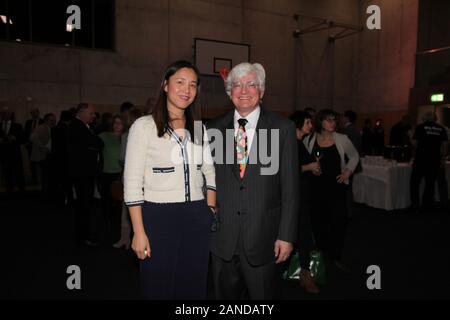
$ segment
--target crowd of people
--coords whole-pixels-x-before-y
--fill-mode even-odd
[[[99,228],[94,217],[92,202],[98,190],[108,232],[108,243],[117,248],[132,248],[140,261],[140,280],[143,297],[151,299],[205,299],[209,270],[216,299],[276,299],[281,273],[293,252],[297,251],[300,258],[300,284],[308,293],[318,293],[320,289],[309,270],[311,252],[317,249],[324,253],[326,263],[333,264],[343,272],[350,272],[342,258],[348,221],[351,216],[353,174],[362,170],[359,157],[385,154],[385,134],[381,118],[377,119],[373,128],[370,119],[366,119],[361,130],[356,127],[357,114],[350,109],[341,114],[329,109],[296,111],[289,119],[265,110],[261,107],[264,96],[266,74],[262,64],[241,63],[235,66],[224,79],[225,91],[234,106],[233,110],[202,125],[200,132],[195,130],[196,121],[200,120],[196,103],[199,99],[200,76],[196,66],[186,61],[177,61],[166,68],[156,101],[147,115],[128,101],[122,104],[117,114],[105,113],[100,117],[92,104],[82,103],[70,110],[61,111],[59,122],[51,112],[40,119],[38,109],[33,109],[24,129],[14,121],[14,114],[6,108],[2,109],[0,140],[2,173],[7,192],[26,190],[20,149],[25,146],[31,163],[32,183],[39,182],[43,194],[63,205],[73,206],[75,213],[74,229],[75,241],[79,244],[91,246],[99,245]],[[442,180],[448,141],[446,128],[437,124],[434,112],[423,116],[423,123],[414,128],[406,115],[390,132],[390,145],[413,147],[415,151],[411,181],[412,210],[420,208],[418,187],[423,176],[427,182],[423,204],[428,205],[433,202],[434,182]],[[276,170],[269,174],[263,174],[268,164],[258,151],[266,143],[272,158],[279,162]],[[212,131],[226,137],[232,132],[231,149],[230,141],[209,136]],[[276,131],[275,140],[265,140],[262,131]],[[218,161],[218,153],[232,162]]]
[[[24,130],[21,124],[15,122],[14,115],[7,107],[1,110],[1,120],[2,126],[0,134],[1,164],[2,181],[8,195],[21,194],[28,188],[33,190],[37,188],[48,201],[60,207],[68,206],[75,208],[74,236],[79,244],[98,245],[102,226],[99,221],[106,221],[109,239],[115,247],[130,246],[129,224],[125,207],[119,196],[114,194],[113,184],[121,185],[125,154],[127,132],[132,123],[143,114],[141,109],[128,102],[124,102],[116,114],[105,113],[100,117],[91,104],[82,103],[73,109],[61,111],[58,123],[53,113],[45,114],[41,120],[38,108],[31,109],[31,119],[26,121]],[[103,219],[98,219],[94,198],[100,198]],[[29,175],[28,180],[24,172],[25,163],[29,163]],[[25,150],[26,162],[22,150]]]

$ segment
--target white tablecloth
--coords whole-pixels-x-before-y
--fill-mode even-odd
[[[353,189],[354,201],[358,203],[363,203],[373,207],[388,210],[401,209],[409,207],[411,203],[410,196],[410,186],[409,186],[412,167],[409,163],[403,163],[395,164],[389,163],[369,164],[363,161],[362,164],[363,171],[354,175],[353,184]],[[450,162],[447,162],[446,171],[447,184],[449,184],[449,198],[450,196]],[[423,181],[422,188],[423,190]]]

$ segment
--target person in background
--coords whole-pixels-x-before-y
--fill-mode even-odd
[[[127,124],[129,122],[127,118],[128,117],[128,113],[131,109],[135,108],[134,104],[128,101],[126,101],[122,103],[120,107],[120,114],[124,122],[124,124]]]
[[[215,173],[205,129],[200,125],[194,133],[194,121],[198,119],[195,102],[198,98],[200,80],[198,69],[189,62],[181,60],[170,65],[165,72],[155,107],[151,115],[144,116],[135,121],[129,131],[126,154],[124,176],[124,194],[125,202],[129,209],[134,233],[132,243],[132,248],[140,260],[140,283],[143,297],[149,299],[206,299],[210,234],[216,202]],[[203,190],[206,184],[206,201]]]
[[[128,101],[124,102],[123,102],[120,107],[120,114],[122,115],[132,109],[135,108],[134,104]]]
[[[27,120],[25,123],[25,128],[24,126],[25,134],[25,138],[26,138],[28,142],[30,138],[32,133],[36,130],[38,126],[44,122],[44,120],[40,117],[40,113],[39,108],[32,108],[30,111],[31,119]]]
[[[101,124],[101,116],[99,112],[94,112],[94,116],[92,121],[89,125],[90,130],[95,134],[98,135],[98,133],[101,131],[99,130],[103,130]]]
[[[427,112],[422,117],[423,123],[417,126],[414,133],[413,138],[415,149],[415,154],[410,182],[411,206],[410,210],[414,213],[418,213],[422,209],[431,209],[434,202],[435,185],[438,173],[442,173],[441,166],[445,166],[445,159],[447,152],[447,133],[444,127],[436,123],[437,118],[435,112]],[[420,208],[419,190],[421,181],[425,177],[425,187],[423,195],[422,208]],[[446,205],[446,196],[443,200],[444,205]]]
[[[95,118],[95,110],[93,105],[86,103],[80,103],[76,109],[76,116],[71,121],[68,128],[67,142],[68,146],[68,162],[69,174],[74,186],[76,196],[75,219],[74,224],[75,230],[75,239],[78,244],[84,244],[89,246],[98,245],[99,237],[98,227],[95,222],[95,213],[92,208],[95,183],[99,167],[98,161],[100,153],[103,147],[103,142],[99,137],[95,135],[90,125]]]
[[[71,119],[71,114],[67,109],[60,112],[60,119],[56,126],[52,128],[51,137],[52,142],[51,146],[52,162],[51,167],[52,167],[56,188],[56,203],[61,206],[63,206],[73,202],[73,197],[72,184],[68,172],[68,148],[67,141],[68,129]]]
[[[39,169],[39,175],[42,190],[45,196],[49,197],[52,190],[51,185],[55,186],[51,180],[51,170],[50,166],[51,162],[51,130],[56,124],[56,118],[53,113],[49,113],[44,116],[44,122],[36,128],[30,137],[30,141],[32,144],[32,150],[30,159],[32,163],[35,163]]]
[[[373,130],[373,147],[374,155],[384,155],[385,137],[385,133],[384,131],[382,119],[377,119]]]
[[[316,132],[310,137],[304,140],[305,146],[312,157],[320,162],[320,174],[312,175],[311,190],[313,204],[312,215],[312,225],[317,247],[324,252],[340,270],[348,270],[341,260],[345,241],[347,218],[348,216],[346,194],[350,176],[352,175],[359,162],[359,155],[353,144],[347,136],[336,132],[336,120],[334,111],[329,109],[323,109],[316,114],[315,124]]]
[[[109,112],[106,112],[101,115],[101,120],[100,124],[94,127],[94,131],[96,135],[99,135],[104,132],[110,132],[113,130],[113,126],[114,116],[113,114]]]
[[[316,115],[317,112],[315,108],[311,107],[308,107],[303,110],[310,116],[311,121],[314,121],[314,119]]]
[[[22,194],[25,190],[25,179],[22,158],[21,147],[26,141],[23,129],[21,124],[15,122],[15,117],[14,113],[10,111],[8,107],[3,107],[0,113],[0,164],[2,173],[4,176],[7,193],[11,193],[14,191],[14,187],[17,187]]]
[[[31,119],[28,119],[25,123],[25,127],[24,127],[26,143],[25,146],[28,152],[29,159],[31,158],[32,148],[32,144],[30,140],[31,135],[44,121],[40,116],[40,112],[39,108],[35,107],[30,110]],[[31,173],[31,180],[32,184],[38,184],[38,167],[36,162],[31,161],[30,165]]]
[[[299,207],[298,238],[296,248],[299,254],[301,271],[299,277],[301,287],[307,292],[315,294],[319,293],[319,289],[312,278],[310,270],[310,255],[314,247],[314,241],[311,224],[311,211],[312,207],[311,202],[312,197],[311,190],[311,181],[312,175],[320,173],[320,163],[311,156],[303,143],[303,139],[311,133],[312,127],[311,117],[307,112],[297,111],[289,117],[296,125],[296,129],[298,144],[300,171],[299,196]]]
[[[129,219],[129,214],[127,206],[123,202],[122,206],[121,223],[121,232],[119,241],[112,245],[116,248],[120,248],[124,247],[126,250],[130,247],[132,235],[132,232]],[[143,116],[143,112],[138,108],[134,107],[127,112],[126,118],[128,121],[125,126],[125,131],[122,135],[121,140],[121,147],[120,164],[122,168],[122,175],[125,162],[126,154],[126,149],[128,137],[128,133],[129,129],[133,124],[136,120]]]
[[[343,122],[343,127],[341,133],[345,134],[351,141],[358,152],[359,156],[361,156],[362,150],[362,137],[360,132],[354,125],[357,119],[357,115],[354,111],[350,110],[346,110],[344,113]],[[351,175],[349,179],[349,183],[346,194],[348,216],[350,219],[353,215],[353,175]],[[358,164],[353,173],[357,173],[362,171],[362,166],[359,161]]]
[[[443,165],[440,166],[437,177],[437,184],[439,193],[440,203],[440,208],[443,212],[447,213],[449,209],[448,198],[448,184],[446,176],[446,169],[447,171],[445,160],[450,161],[449,153],[450,147],[449,149],[450,137],[450,130],[447,126],[443,126],[445,129],[447,134],[447,138],[448,140],[445,147],[444,146],[444,151],[446,148],[447,152],[447,153],[444,157]]]
[[[343,121],[343,127],[341,133],[346,134],[355,147],[359,154],[361,154],[362,146],[362,139],[360,131],[355,127],[355,123],[357,118],[357,114],[353,111],[351,110],[347,110],[344,112]]]
[[[361,138],[361,152],[363,156],[369,155],[367,156],[369,156],[373,154],[374,133],[372,128],[371,119],[368,118],[364,120],[364,125],[362,129]]]
[[[102,205],[103,213],[106,223],[109,237],[112,245],[120,240],[121,227],[121,211],[122,203],[113,198],[112,187],[114,181],[121,180],[121,176],[122,168],[120,164],[121,144],[122,135],[125,127],[122,119],[120,115],[114,115],[112,121],[112,127],[110,131],[103,132],[98,136],[102,139],[104,146],[102,152],[103,163],[99,181],[100,181],[100,192],[102,200]]]
[[[411,147],[412,143],[411,138],[412,140],[412,130],[411,119],[409,115],[404,115],[399,122],[392,127],[390,132],[389,145],[392,146],[400,146],[405,147],[403,146]]]

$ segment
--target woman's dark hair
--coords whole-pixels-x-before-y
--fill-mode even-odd
[[[321,133],[323,128],[322,126],[322,122],[327,118],[331,116],[334,117],[336,117],[336,112],[330,109],[322,109],[317,113],[314,121],[314,125],[316,132]]]
[[[311,119],[311,115],[308,113],[304,111],[296,111],[288,118],[293,121],[297,129],[302,129],[304,125],[306,119]]]
[[[193,69],[197,77],[197,94],[193,102],[185,109],[186,127],[185,129],[189,132],[191,137],[194,137],[194,120],[200,120],[195,106],[200,89],[200,81],[199,72],[196,66],[189,62],[184,60],[179,60],[170,65],[167,69],[164,75],[159,91],[156,102],[151,112],[157,128],[158,133],[158,137],[162,137],[167,132],[169,125],[169,118],[167,106],[167,94],[164,89],[166,83],[170,78],[173,75],[179,70],[183,68]]]

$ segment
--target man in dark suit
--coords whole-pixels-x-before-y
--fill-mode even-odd
[[[403,115],[399,123],[397,123],[391,128],[389,142],[390,146],[405,146],[412,147],[412,132],[411,117],[408,115]]]
[[[357,114],[351,110],[347,110],[344,112],[342,133],[348,136],[348,137],[360,155],[362,151],[362,137],[360,132],[354,125],[357,118]],[[352,218],[353,214],[353,174],[349,179],[349,186],[346,191],[347,211],[348,218]],[[358,173],[362,171],[362,166],[360,162],[353,173]]]
[[[3,108],[1,112],[0,141],[0,166],[5,179],[5,183],[7,192],[12,192],[15,186],[17,186],[21,192],[25,191],[25,183],[21,149],[21,145],[24,144],[25,140],[24,134],[22,126],[14,121],[14,114],[7,108]]]
[[[359,130],[354,126],[355,123],[357,118],[357,114],[354,111],[350,110],[346,110],[344,113],[342,133],[348,136],[348,137],[351,141],[355,147],[359,154],[361,154],[361,134]]]
[[[437,123],[437,117],[435,112],[429,111],[422,115],[423,123],[419,124],[415,129],[413,137],[413,143],[415,147],[415,155],[412,167],[410,182],[411,208],[410,209],[411,213],[419,213],[425,211],[421,209],[432,209],[434,204],[435,184],[438,179],[438,174],[445,175],[445,170],[439,169],[445,167],[447,152],[447,131],[444,127]],[[425,181],[425,186],[422,198],[422,204],[420,201],[420,185],[423,178]],[[441,201],[441,205],[445,208],[447,200],[446,194]]]
[[[52,142],[51,147],[52,159],[53,165],[52,163],[53,174],[57,188],[56,201],[58,204],[63,205],[73,202],[72,187],[71,180],[68,174],[68,153],[69,147],[67,143],[68,135],[68,128],[72,117],[68,110],[63,110],[60,114],[60,120],[56,126],[52,129],[51,136]]]
[[[44,120],[40,117],[40,113],[39,108],[34,108],[30,111],[31,117],[31,119],[27,120],[25,123],[25,138],[29,141],[31,134],[36,130],[38,126],[44,122]]]
[[[277,285],[281,277],[281,263],[288,259],[297,236],[298,194],[298,157],[295,125],[290,121],[275,114],[262,110],[259,105],[264,94],[265,70],[260,64],[241,63],[233,68],[226,80],[227,93],[235,106],[234,110],[208,123],[214,158],[216,166],[217,208],[219,223],[218,230],[212,234],[212,273],[216,299],[271,299],[275,297]],[[213,131],[224,139],[214,139]]]
[[[98,241],[98,234],[96,228],[91,224],[94,220],[92,214],[92,204],[95,185],[95,180],[98,169],[98,165],[99,153],[103,147],[102,140],[91,131],[89,125],[93,120],[95,116],[95,111],[92,105],[86,103],[82,103],[77,106],[75,118],[70,122],[67,133],[68,139],[68,161],[69,175],[73,183],[77,200],[75,214],[75,231],[78,242],[83,242],[88,245],[96,244]]]
[[[30,119],[25,122],[24,132],[25,136],[25,145],[28,152],[29,159],[30,157],[31,159],[32,144],[30,140],[31,135],[44,121],[40,116],[39,108],[34,108],[30,110],[31,119]],[[32,183],[37,185],[38,181],[38,175],[37,162],[31,161],[30,163]]]

